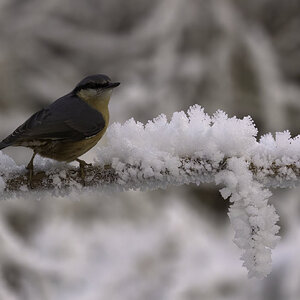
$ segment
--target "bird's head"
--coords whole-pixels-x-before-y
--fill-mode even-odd
[[[75,93],[82,99],[88,102],[96,100],[109,100],[111,94],[113,89],[121,84],[118,82],[112,82],[110,78],[108,76],[101,74],[96,74],[98,75],[93,75],[86,77],[77,84],[73,91]]]

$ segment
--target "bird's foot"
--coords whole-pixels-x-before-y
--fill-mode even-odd
[[[36,152],[34,152],[32,157],[30,161],[26,167],[27,170],[29,171],[28,176],[28,184],[31,189],[33,188],[33,183],[32,181],[34,172],[33,171],[34,167],[33,166],[33,162],[36,155]]]
[[[26,168],[28,171],[28,185],[32,190],[33,186],[32,180],[33,178],[33,162],[31,161],[26,167]]]
[[[79,162],[80,174],[82,181],[83,179],[84,185],[85,183],[85,175],[86,175],[85,171],[85,167],[89,166],[93,166],[92,165],[91,163],[87,163],[83,160],[79,159],[76,159],[77,162]]]

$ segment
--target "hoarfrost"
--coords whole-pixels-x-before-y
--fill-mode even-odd
[[[271,249],[275,247],[278,238],[277,233],[279,228],[276,224],[278,217],[273,206],[267,203],[272,193],[266,188],[293,186],[297,183],[299,177],[300,157],[300,141],[299,137],[292,138],[289,132],[276,133],[274,138],[271,134],[266,134],[257,142],[257,129],[250,116],[241,119],[228,117],[224,112],[218,111],[212,116],[207,115],[200,106],[194,105],[186,112],[175,112],[169,122],[164,114],[159,116],[145,125],[132,119],[123,124],[115,123],[109,127],[106,135],[107,139],[107,145],[96,148],[95,167],[110,165],[114,170],[117,180],[114,184],[107,184],[108,189],[118,191],[126,189],[132,189],[137,190],[165,188],[169,185],[178,185],[194,183],[213,182],[225,185],[219,190],[224,199],[229,198],[232,204],[229,211],[229,217],[235,232],[235,242],[243,251],[242,259],[249,272],[249,276],[262,277],[266,276],[271,270]],[[38,157],[35,162],[37,170],[44,170],[58,191],[67,183],[69,188],[81,189],[81,184],[71,178],[68,183],[68,168],[66,164],[54,162]],[[0,192],[5,189],[6,180],[19,172],[25,172],[25,168],[17,166],[12,159],[0,152]]]
[[[224,199],[230,197],[232,204],[229,210],[229,217],[235,232],[235,236],[234,241],[238,247],[244,250],[242,257],[245,266],[249,271],[249,276],[261,278],[269,274],[271,270],[271,249],[274,248],[279,238],[277,235],[279,228],[276,224],[279,218],[273,206],[268,204],[268,199],[271,195],[271,192],[253,179],[253,174],[249,170],[248,166],[243,158],[229,158],[226,170],[219,172],[216,176],[216,184],[224,183],[226,187],[220,191]]]

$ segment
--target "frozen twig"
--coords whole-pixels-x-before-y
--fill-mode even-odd
[[[67,193],[71,190],[89,189],[91,187],[102,190],[119,191],[131,189],[138,190],[165,188],[171,185],[196,184],[211,182],[222,185],[220,192],[224,199],[229,198],[232,204],[229,210],[229,216],[236,234],[235,242],[244,251],[242,257],[250,275],[261,278],[267,275],[271,269],[271,249],[275,247],[278,238],[277,233],[279,228],[276,224],[278,217],[273,206],[268,203],[271,193],[268,187],[292,187],[298,183],[300,174],[300,137],[291,138],[289,132],[276,133],[275,138],[269,133],[257,141],[257,130],[251,118],[229,118],[223,111],[218,111],[212,116],[208,116],[200,106],[196,105],[189,109],[188,113],[180,112],[175,113],[169,122],[164,114],[144,125],[131,119],[122,125],[115,122],[107,131],[107,146],[97,148],[94,165],[86,168],[85,181],[81,178],[79,169],[66,164],[58,164],[39,157],[35,162],[35,173],[32,184],[33,190],[48,190],[61,193]],[[10,157],[0,154],[0,190],[4,194],[29,191],[26,171],[24,167],[18,167]]]
[[[127,189],[136,187],[137,190],[140,187],[151,189],[151,185],[155,188],[160,184],[165,187],[169,185],[179,185],[180,181],[172,175],[170,171],[166,168],[161,172],[161,176],[145,177],[142,169],[140,165],[125,163],[124,168],[119,172],[110,165],[99,166],[97,165],[86,167],[86,176],[84,182],[81,176],[79,168],[65,166],[65,170],[55,168],[50,171],[38,171],[33,175],[32,182],[30,189],[26,170],[14,173],[8,173],[2,176],[5,184],[5,192],[14,192],[36,190],[61,190],[74,188],[91,187],[104,188],[111,185],[119,186],[120,188]],[[291,186],[296,185],[299,180],[300,172],[299,163],[288,164],[286,165],[278,164],[274,161],[268,166],[257,166],[252,162],[248,162],[248,169],[257,180],[270,187],[278,185],[287,186]],[[181,184],[198,184],[202,182],[213,182],[214,175],[226,168],[228,158],[223,160],[218,164],[204,159],[198,158],[184,157],[179,160],[178,172],[184,179]],[[122,179],[124,173],[130,174],[137,171],[141,172],[139,176],[128,177],[127,182]]]

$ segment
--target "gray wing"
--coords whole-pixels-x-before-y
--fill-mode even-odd
[[[10,135],[0,143],[0,149],[12,145],[19,145],[26,141],[43,140],[72,141],[78,141],[95,135],[101,131],[105,126],[105,121],[101,113],[94,109],[85,102],[73,94],[69,94],[57,100],[52,104],[46,108],[39,111],[33,115],[24,123],[20,126]]]

